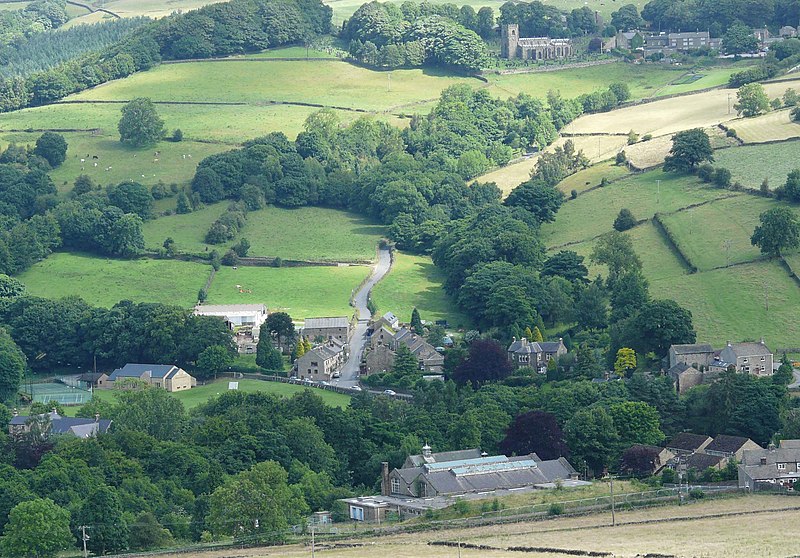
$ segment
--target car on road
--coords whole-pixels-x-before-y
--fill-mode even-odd
[[[350,389],[354,391],[362,391],[362,388],[360,386],[356,385],[353,386],[352,385]]]
[[[383,394],[390,396],[395,396],[397,395],[395,391],[390,389],[387,389],[383,391]]]

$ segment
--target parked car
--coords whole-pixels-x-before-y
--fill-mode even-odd
[[[354,391],[362,391],[362,388],[360,386],[356,385],[355,385],[350,388],[350,389]]]
[[[394,396],[397,395],[395,391],[390,389],[385,389],[387,390],[384,390],[383,394],[390,396]]]

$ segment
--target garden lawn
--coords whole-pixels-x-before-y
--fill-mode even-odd
[[[190,308],[196,303],[198,290],[203,287],[211,270],[210,266],[198,263],[169,260],[140,259],[136,260],[116,260],[81,254],[59,252],[36,264],[16,277],[25,284],[29,293],[35,296],[54,299],[70,296],[79,296],[88,303],[96,306],[111,307],[122,299],[137,302],[151,302],[175,305]]]
[[[771,347],[796,346],[800,333],[800,323],[797,319],[797,309],[800,304],[800,289],[784,268],[775,261],[761,261],[727,268],[660,280],[651,281],[651,294],[656,298],[671,298],[692,311],[698,341],[707,342],[715,346],[722,346],[728,341],[765,338]],[[768,299],[769,311],[765,307],[765,294]]]
[[[770,189],[774,189],[785,184],[788,173],[795,169],[800,169],[800,141],[795,140],[786,142],[764,145],[749,145],[738,147],[718,150],[714,152],[715,166],[726,168],[731,171],[733,181],[737,181],[748,187],[758,189],[767,177]],[[799,133],[800,135],[800,125],[796,125]]]
[[[331,391],[278,382],[246,379],[236,380],[225,378],[195,387],[189,390],[169,394],[181,401],[187,411],[192,409],[223,393],[228,390],[228,381],[238,381],[238,391],[249,393],[258,392],[274,394],[283,397],[289,397],[309,389],[315,394],[320,396],[327,405],[345,408],[350,404],[350,396]],[[94,390],[95,396],[105,401],[114,402],[116,391],[112,390]],[[67,407],[69,416],[73,416],[80,407]]]
[[[235,304],[264,303],[270,311],[284,311],[290,314],[294,320],[303,320],[309,317],[348,316],[354,314],[349,302],[351,294],[370,273],[370,266],[325,266],[272,268],[268,267],[241,267],[237,269],[222,267],[216,275],[208,292],[207,304]],[[236,285],[241,285],[243,292]]]
[[[328,208],[310,207],[287,209],[270,206],[264,209],[248,213],[246,226],[237,238],[223,245],[209,245],[204,242],[205,235],[213,222],[227,209],[228,203],[223,201],[189,214],[164,216],[144,224],[144,233],[147,248],[158,249],[168,236],[175,240],[177,250],[190,253],[201,253],[214,249],[222,251],[237,242],[239,238],[246,238],[251,244],[249,256],[277,256],[287,260],[307,260],[353,262],[374,261],[377,244],[383,232],[383,228],[355,214]]]
[[[459,311],[453,300],[447,295],[442,286],[444,278],[442,274],[433,264],[430,257],[413,255],[395,251],[392,269],[373,289],[371,297],[380,314],[391,312],[398,316],[402,321],[409,320],[414,306],[419,310],[421,318],[427,321],[446,320],[451,328],[469,327],[469,319]]]
[[[727,191],[704,186],[697,178],[681,175],[666,174],[658,170],[627,178],[602,188],[591,191],[565,203],[557,214],[555,222],[545,224],[542,228],[542,237],[548,247],[557,247],[566,243],[588,240],[611,230],[614,221],[620,209],[629,208],[637,219],[651,218],[656,212],[668,213],[693,204],[729,195]]]
[[[776,201],[751,195],[742,194],[732,198],[718,200],[700,207],[693,208],[671,215],[662,216],[662,221],[671,232],[677,244],[692,264],[702,271],[733,264],[748,262],[760,258],[760,249],[751,244],[750,239],[755,228],[759,223],[759,215],[765,211],[778,205]]]
[[[394,70],[390,72],[373,71],[338,60],[325,61],[248,61],[202,62],[164,65],[72,95],[67,100],[129,100],[136,97],[146,96],[158,101],[238,102],[250,104],[267,104],[272,101],[316,103],[328,106],[384,111],[397,106],[437,98],[442,90],[450,85],[461,83],[480,86],[481,82],[474,78],[456,77],[442,70],[430,69]]]

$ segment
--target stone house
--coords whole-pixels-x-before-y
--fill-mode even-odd
[[[709,436],[685,432],[678,434],[665,444],[666,448],[676,455],[686,455],[701,451],[714,440]]]
[[[394,336],[390,342],[390,346],[395,352],[399,348],[400,344],[406,345],[412,354],[417,357],[420,370],[429,373],[442,373],[444,362],[444,356],[439,352],[423,338],[407,328],[401,328]]]
[[[670,467],[677,468],[682,466],[688,469],[694,469],[700,472],[710,468],[722,469],[732,460],[741,461],[745,452],[753,450],[761,450],[762,448],[750,439],[745,437],[724,435],[718,435],[714,438],[705,435],[688,433],[680,433],[666,444],[667,448],[676,455],[669,463]]]
[[[750,342],[734,343],[728,342],[727,346],[720,351],[720,360],[734,365],[737,371],[758,376],[771,376],[773,373],[773,354],[766,345],[763,339],[757,343]]]
[[[739,487],[751,490],[768,489],[782,489],[793,491],[800,476],[800,440],[782,440],[777,448],[772,445],[767,449],[745,450],[738,468]]]
[[[780,28],[779,32],[779,36],[783,38],[792,38],[798,36],[798,30],[794,27],[788,25]]]
[[[705,453],[711,455],[715,455],[727,458],[734,458],[738,461],[742,460],[745,451],[754,450],[762,450],[763,448],[747,437],[724,435],[720,434],[715,437],[711,443],[704,448]]]
[[[13,437],[20,436],[30,431],[32,419],[41,418],[45,420],[48,435],[66,435],[84,439],[108,432],[113,421],[106,419],[101,419],[97,414],[94,419],[84,418],[63,417],[54,410],[52,412],[36,417],[22,416],[15,414],[9,422],[9,434]]]
[[[301,332],[301,336],[314,341],[325,341],[331,339],[335,339],[343,343],[348,343],[351,335],[351,321],[346,317],[322,317],[320,318],[307,318]]]
[[[140,380],[152,386],[162,388],[170,392],[184,391],[196,386],[196,379],[185,371],[174,365],[136,364],[128,363],[124,367],[114,370],[109,376],[105,386],[110,388],[119,386],[118,382],[130,379]]]
[[[679,394],[683,394],[690,389],[703,383],[705,374],[698,369],[684,363],[680,362],[670,368],[667,372],[668,377],[672,379]]]
[[[565,59],[574,56],[574,47],[571,39],[555,39],[548,37],[520,38],[519,33],[519,24],[509,24],[501,27],[501,56],[506,59],[541,60]]]
[[[677,344],[670,346],[668,353],[668,367],[671,368],[677,364],[682,363],[697,369],[706,368],[713,362],[715,352],[710,344]]]
[[[346,359],[345,346],[335,339],[330,339],[324,343],[318,345],[296,359],[295,366],[298,376],[302,379],[308,379],[314,381],[328,381],[332,379],[335,373],[338,373]]]
[[[366,369],[362,372],[365,375],[388,372],[391,371],[394,365],[395,353],[387,344],[380,344],[366,351],[365,360]]]
[[[555,342],[532,342],[523,337],[518,341],[515,336],[507,350],[509,361],[517,368],[530,367],[540,373],[545,373],[550,360],[557,358],[567,353],[567,350],[561,338]]]

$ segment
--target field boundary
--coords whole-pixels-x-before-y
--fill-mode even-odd
[[[698,272],[698,269],[681,249],[675,240],[673,234],[663,222],[661,219],[661,214],[656,213],[652,219],[652,221],[656,229],[665,241],[670,250],[674,253],[679,260],[681,264],[690,275]]]
[[[794,281],[797,286],[800,287],[800,278],[789,263],[786,260],[782,254],[778,259],[780,265],[786,270],[789,275]]]

